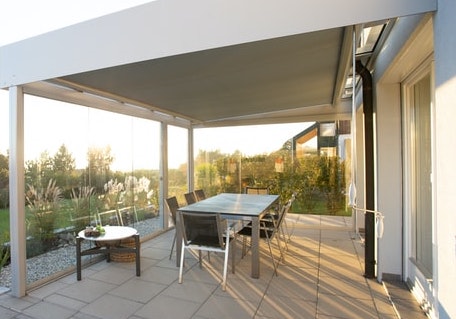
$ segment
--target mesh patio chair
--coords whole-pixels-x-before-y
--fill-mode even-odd
[[[284,254],[281,241],[282,241],[281,237],[283,237],[282,232],[282,224],[286,214],[288,212],[290,206],[287,202],[287,205],[283,206],[276,218],[274,217],[266,217],[260,220],[260,238],[265,240],[267,242],[269,251],[271,257],[275,275],[278,276],[277,268],[280,261],[284,259]],[[251,223],[242,228],[237,234],[243,236],[243,245],[242,256],[244,257],[246,253],[247,239],[252,237],[252,227]],[[280,256],[276,264],[276,259],[274,256],[272,249],[271,242],[275,237],[280,252]]]
[[[179,205],[176,197],[174,196],[167,198],[166,200],[171,216],[172,221],[176,228],[176,220],[177,212],[179,208]],[[176,241],[177,235],[177,229],[175,229],[175,233],[172,244],[169,259],[173,258],[172,257],[172,255]]]
[[[206,199],[206,197],[205,193],[203,189],[199,189],[194,191],[197,201],[200,201]]]
[[[226,291],[226,282],[229,252],[231,243],[235,243],[233,233],[229,226],[228,222],[220,217],[220,214],[212,213],[206,213],[202,214],[194,213],[187,213],[179,211],[178,215],[180,223],[182,236],[182,247],[179,274],[179,283],[182,283],[183,279],[184,255],[186,249],[198,250],[200,267],[202,267],[202,251],[215,252],[219,252],[224,253],[224,261],[222,281],[222,289]],[[234,249],[232,249],[232,270],[234,274]]]
[[[184,194],[187,204],[188,205],[195,203],[196,203],[197,199],[196,201],[196,197],[194,193],[195,192],[189,192]]]
[[[288,214],[289,210],[290,210],[292,205],[296,198],[296,192],[294,192],[289,200],[287,204],[288,208],[285,213],[284,219],[283,222],[282,234],[283,234],[285,238],[286,235],[285,243],[287,243],[291,240],[292,232],[289,228],[288,225],[286,218],[286,214]]]

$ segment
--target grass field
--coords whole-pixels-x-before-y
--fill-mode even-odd
[[[9,210],[7,209],[0,209],[0,240],[5,233],[5,232],[9,232],[9,226],[10,221],[9,216]]]
[[[339,210],[333,214],[329,214],[326,206],[326,202],[322,201],[317,202],[315,205],[314,209],[311,210],[313,211],[308,211],[302,203],[297,199],[293,204],[291,209],[291,213],[302,214],[328,215],[341,216],[350,216],[351,214],[351,210],[349,209],[347,210],[343,209]]]

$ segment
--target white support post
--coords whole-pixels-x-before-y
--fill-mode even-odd
[[[24,193],[25,189],[24,170],[24,97],[22,87],[17,86],[9,88],[10,110],[10,119],[9,123],[10,127],[9,164],[10,214],[10,238],[11,246],[12,292],[14,296],[19,297],[25,296],[26,290],[26,238],[25,215],[25,202]]]
[[[188,149],[187,170],[188,191],[193,191],[194,189],[194,139],[193,128],[191,127],[187,129],[188,131]]]
[[[160,133],[161,131],[160,141],[161,145],[160,150],[161,148],[160,167],[160,177],[159,188],[160,192],[159,197],[159,206],[160,212],[163,217],[163,228],[168,230],[169,224],[169,217],[167,213],[167,206],[164,199],[168,196],[168,128],[167,123],[161,122],[161,128]]]

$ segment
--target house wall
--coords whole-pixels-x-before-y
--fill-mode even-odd
[[[456,215],[455,206],[456,184],[456,171],[455,167],[456,151],[455,135],[456,103],[456,39],[455,35],[456,27],[456,20],[454,14],[456,10],[456,2],[452,0],[438,0],[439,8],[434,20],[435,94],[435,141],[435,206],[436,210],[435,223],[435,244],[436,262],[434,283],[438,288],[439,312],[439,318],[456,318],[455,288],[456,278]]]
[[[385,222],[384,237],[379,240],[379,262],[378,269],[380,278],[386,274],[397,274],[407,276],[404,265],[409,263],[407,251],[400,251],[407,248],[407,239],[410,235],[406,225],[403,221],[404,196],[402,164],[401,105],[400,83],[405,80],[410,73],[428,59],[433,59],[435,93],[433,121],[434,142],[433,149],[433,225],[428,225],[433,228],[434,268],[432,282],[428,283],[433,296],[423,296],[428,300],[435,301],[430,312],[431,317],[440,318],[456,318],[456,303],[454,303],[454,284],[456,280],[456,222],[454,206],[454,200],[456,192],[456,171],[453,164],[456,157],[454,120],[456,116],[456,65],[454,57],[456,56],[456,39],[453,34],[456,29],[456,20],[452,13],[456,11],[456,2],[449,0],[439,0],[439,11],[433,16],[412,16],[400,19],[396,24],[376,63],[374,76],[376,97],[377,137],[377,209],[385,214]]]
[[[431,15],[419,15],[401,18],[397,20],[374,67],[376,126],[376,174],[377,210],[384,214],[384,237],[378,240],[378,278],[380,282],[384,278],[404,279],[404,251],[407,228],[404,222],[403,183],[403,155],[401,95],[401,82],[423,61],[432,53],[432,43],[420,43],[416,39],[421,30],[431,23]],[[419,44],[423,45],[418,51]]]
[[[378,84],[376,90],[377,150],[377,210],[381,212],[384,216],[384,235],[378,240],[377,277],[380,282],[384,276],[402,278],[402,175],[401,126],[400,85],[396,83]]]

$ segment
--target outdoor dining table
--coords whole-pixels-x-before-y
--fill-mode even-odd
[[[136,276],[140,276],[140,240],[138,231],[132,227],[122,226],[104,226],[105,233],[95,237],[85,235],[85,230],[80,231],[76,239],[76,250],[77,272],[77,280],[81,281],[81,272],[82,264],[81,260],[82,256],[98,254],[103,254],[107,255],[107,261],[110,262],[110,253],[135,253],[136,269]],[[95,247],[84,250],[81,247],[81,243],[84,239],[96,243]],[[135,242],[134,247],[127,247],[122,244],[122,239],[133,238]]]
[[[274,205],[278,203],[279,199],[279,195],[260,195],[244,194],[222,193],[208,198],[190,205],[179,208],[179,211],[190,213],[220,213],[222,217],[231,220],[246,220],[252,222],[252,228],[251,249],[252,253],[251,276],[254,278],[260,278],[260,263],[259,242],[260,238],[259,221]],[[178,230],[180,229],[179,218],[177,218],[176,230],[177,229],[176,251],[177,259],[176,257],[177,266],[179,266],[182,243],[182,236]]]

